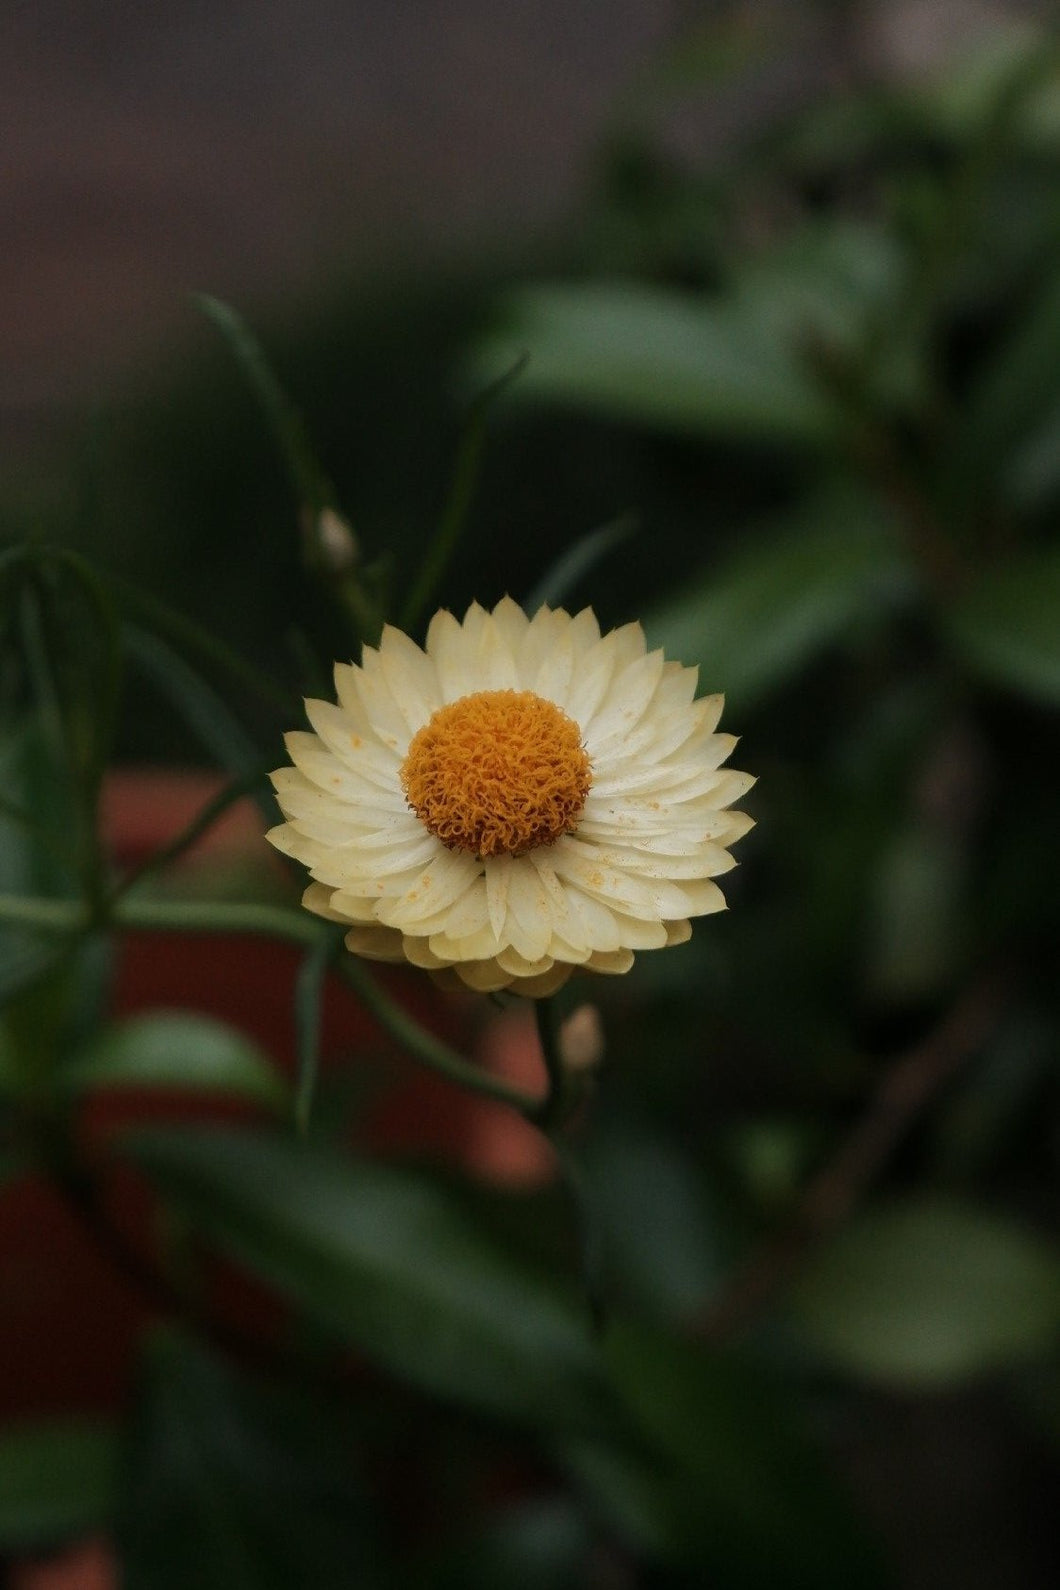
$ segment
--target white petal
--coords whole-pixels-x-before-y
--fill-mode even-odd
[[[516,660],[522,685],[528,689],[535,689],[540,672],[556,642],[559,632],[566,627],[565,615],[559,614],[547,607],[542,607],[533,616],[523,637]]]
[[[633,953],[629,950],[621,949],[610,953],[598,953],[594,955],[588,964],[591,970],[610,975],[623,975],[631,969],[634,961]]]
[[[380,667],[377,658],[375,666],[369,668],[349,669],[348,673],[340,674],[340,665],[336,665],[336,680],[339,687],[339,697],[345,707],[350,696],[354,697],[361,720],[371,723],[376,737],[397,756],[403,759],[407,752],[411,731],[406,717],[399,706],[391,689],[386,672]]]
[[[585,731],[586,746],[591,757],[596,757],[606,750],[610,742],[620,737],[628,738],[630,731],[638,725],[656,692],[662,676],[664,661],[662,651],[655,651],[636,660],[615,675],[603,703],[587,725]]]
[[[503,690],[519,688],[520,682],[513,651],[509,645],[502,626],[498,626],[492,614],[487,614],[484,621],[474,662],[474,690]]]
[[[332,891],[328,886],[312,882],[304,891],[301,902],[304,908],[331,921],[344,922],[349,920],[331,906]]]
[[[549,972],[537,976],[514,980],[510,985],[513,991],[525,997],[534,998],[548,998],[567,982],[573,970],[572,966],[556,963]]]
[[[613,656],[602,653],[602,647],[598,647],[584,659],[579,658],[565,698],[560,704],[567,713],[582,729],[584,738],[586,727],[598,709],[610,686],[613,675]]]
[[[509,943],[528,961],[535,961],[544,957],[552,936],[552,916],[548,894],[543,885],[536,869],[524,857],[512,866],[509,877],[508,910],[503,939]]]
[[[564,626],[561,632],[555,635],[547,653],[540,663],[531,687],[537,694],[561,706],[568,699],[574,668],[574,654],[568,626]]]
[[[474,883],[479,874],[479,864],[471,856],[448,851],[437,845],[435,854],[429,866],[413,879],[412,885],[397,898],[379,902],[378,917],[388,925],[407,931],[414,931],[418,923],[426,916],[451,905]]]
[[[454,615],[446,610],[441,610],[433,617],[428,630],[426,643],[428,652],[433,660],[443,703],[452,702],[471,692],[474,687],[469,681],[462,628]]]
[[[701,880],[689,881],[682,885],[682,890],[688,901],[686,914],[690,916],[703,915],[725,910],[728,906],[721,890],[710,878]]]
[[[392,748],[359,733],[344,710],[332,703],[306,700],[307,715],[318,736],[344,765],[367,781],[376,783],[387,790],[400,789],[399,777],[400,758]]]
[[[547,903],[553,937],[559,937],[579,955],[589,947],[584,923],[572,904],[570,894],[559,881],[549,858],[550,852],[547,847],[540,847],[528,854],[526,859],[536,872]]]
[[[396,773],[383,781],[376,778],[366,778],[328,750],[317,735],[303,731],[294,731],[285,736],[285,743],[293,762],[310,782],[329,793],[333,793],[352,803],[363,803],[374,811],[407,810],[407,804]]]
[[[487,993],[499,991],[509,985],[512,980],[511,975],[500,968],[496,961],[458,962],[453,968],[462,982],[475,991]]]
[[[490,926],[485,878],[479,876],[445,913],[444,931],[447,937],[456,940],[464,939],[486,930],[495,944],[496,936]]]
[[[411,735],[415,734],[429,719],[442,703],[440,687],[433,662],[410,638],[391,626],[385,625],[378,650],[379,669]]]
[[[406,957],[401,935],[379,925],[355,926],[346,934],[344,942],[350,951],[365,958],[386,962],[402,962]]]
[[[448,965],[463,961],[477,961],[494,959],[502,946],[487,922],[474,931],[463,936],[450,934],[448,918],[429,937],[430,949]]]
[[[550,971],[553,964],[552,957],[543,957],[535,959],[525,957],[511,946],[500,951],[496,958],[497,965],[515,978],[531,978],[540,976]]]
[[[692,799],[727,787],[724,781],[727,776],[717,772],[718,765],[730,754],[733,744],[731,736],[712,735],[708,748],[694,760],[684,757],[658,767],[633,763],[623,772],[613,764],[594,779],[593,790],[599,797],[640,795],[647,800],[663,798],[671,802]],[[753,778],[728,798],[735,799],[753,785]]]
[[[613,951],[619,948],[622,941],[616,912],[610,906],[574,887],[568,886],[567,891],[571,908],[581,925],[579,939],[592,953]]]
[[[487,859],[484,863],[484,871],[487,894],[488,916],[494,934],[500,940],[504,934],[508,911],[508,900],[509,884],[513,863],[509,856],[498,856]]]
[[[452,964],[449,959],[436,954],[431,941],[419,935],[406,935],[402,937],[403,951],[410,963],[422,969],[433,971]]]

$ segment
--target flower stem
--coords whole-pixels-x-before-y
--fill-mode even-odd
[[[549,1133],[562,1122],[567,1093],[567,1078],[558,1046],[557,1013],[551,998],[533,1000],[539,1039],[549,1085],[547,1094],[536,1107],[531,1118],[542,1131]]]
[[[535,1124],[539,1124],[540,1102],[532,1096],[481,1070],[421,1026],[396,1002],[392,999],[356,957],[348,956],[341,964],[340,973],[384,1027],[418,1060],[455,1083],[479,1094],[509,1105]]]

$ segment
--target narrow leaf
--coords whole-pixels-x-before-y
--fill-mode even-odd
[[[730,708],[741,712],[776,691],[826,648],[850,634],[863,621],[887,612],[909,597],[913,589],[913,574],[874,502],[843,493],[814,502],[778,530],[761,534],[727,564],[646,617],[649,642],[685,664],[698,664],[703,690],[724,690]]]
[[[314,452],[304,422],[277,378],[260,343],[240,316],[229,306],[211,295],[198,295],[198,304],[224,338],[245,375],[280,448],[297,500],[317,513],[329,507],[335,509],[338,505],[336,493]]]
[[[402,613],[402,627],[411,631],[425,612],[450,561],[465,527],[479,476],[488,415],[498,398],[522,373],[527,362],[526,356],[521,354],[480,393],[471,406],[460,437],[448,498],[434,539],[428,550]]]
[[[295,1123],[300,1135],[305,1136],[308,1132],[319,1062],[320,1028],[325,978],[337,946],[336,935],[330,934],[321,938],[303,959],[298,975],[295,990],[295,1012],[297,1077],[294,1107]]]
[[[543,605],[555,606],[565,601],[569,595],[601,561],[633,535],[639,526],[634,514],[623,514],[612,521],[589,532],[577,540],[559,556],[533,589],[524,606],[531,614]]]
[[[137,664],[171,702],[217,763],[236,778],[248,780],[252,788],[257,781],[262,763],[261,754],[247,735],[240,721],[204,677],[159,637],[131,625],[126,625],[126,643]],[[270,791],[261,789],[254,799],[267,823],[275,821],[275,808]]]
[[[840,417],[818,389],[796,350],[787,348],[756,322],[755,316],[731,300],[708,301],[655,288],[593,284],[534,288],[517,296],[510,306],[510,329],[482,351],[481,369],[506,368],[516,350],[526,350],[530,357],[519,391],[524,398],[546,399],[671,432],[702,436],[753,436],[818,446],[835,438]]]

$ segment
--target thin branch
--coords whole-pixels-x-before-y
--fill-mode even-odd
[[[1006,997],[999,978],[980,982],[965,995],[928,1037],[889,1065],[863,1117],[845,1139],[834,1157],[808,1184],[794,1216],[785,1230],[764,1244],[731,1278],[698,1325],[697,1336],[713,1345],[720,1345],[749,1326],[791,1281],[814,1247],[844,1222],[924,1110],[979,1051],[995,1026]]]
[[[144,879],[162,870],[208,832],[238,801],[244,799],[260,786],[264,786],[268,773],[268,764],[233,779],[208,800],[196,814],[173,839],[150,854],[137,866],[124,876],[111,895],[111,905],[128,893]]]
[[[93,1179],[85,1167],[68,1160],[62,1168],[53,1167],[53,1183],[74,1216],[108,1262],[148,1308],[195,1331],[237,1362],[248,1363],[274,1374],[303,1377],[308,1364],[283,1343],[267,1339],[193,1307],[190,1297],[149,1257],[128,1238],[112,1219]]]

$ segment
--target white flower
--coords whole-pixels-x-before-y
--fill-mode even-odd
[[[410,962],[484,992],[508,987],[535,998],[552,993],[579,966],[606,974],[627,972],[636,952],[683,942],[691,935],[689,918],[725,908],[716,878],[734,865],[728,849],[753,823],[730,807],[755,781],[747,774],[721,768],[736,740],[715,732],[723,697],[694,698],[698,673],[647,649],[643,629],[634,622],[602,637],[594,614],[541,608],[531,620],[507,597],[490,614],[475,603],[461,623],[447,610],[434,615],[424,649],[390,626],[359,665],[336,664],[337,703],[307,701],[313,733],[293,732],[285,740],[292,763],[272,776],[286,822],[269,832],[271,843],[308,867],[312,880],[303,900],[309,910],[351,926],[345,941],[352,952],[379,960]]]

